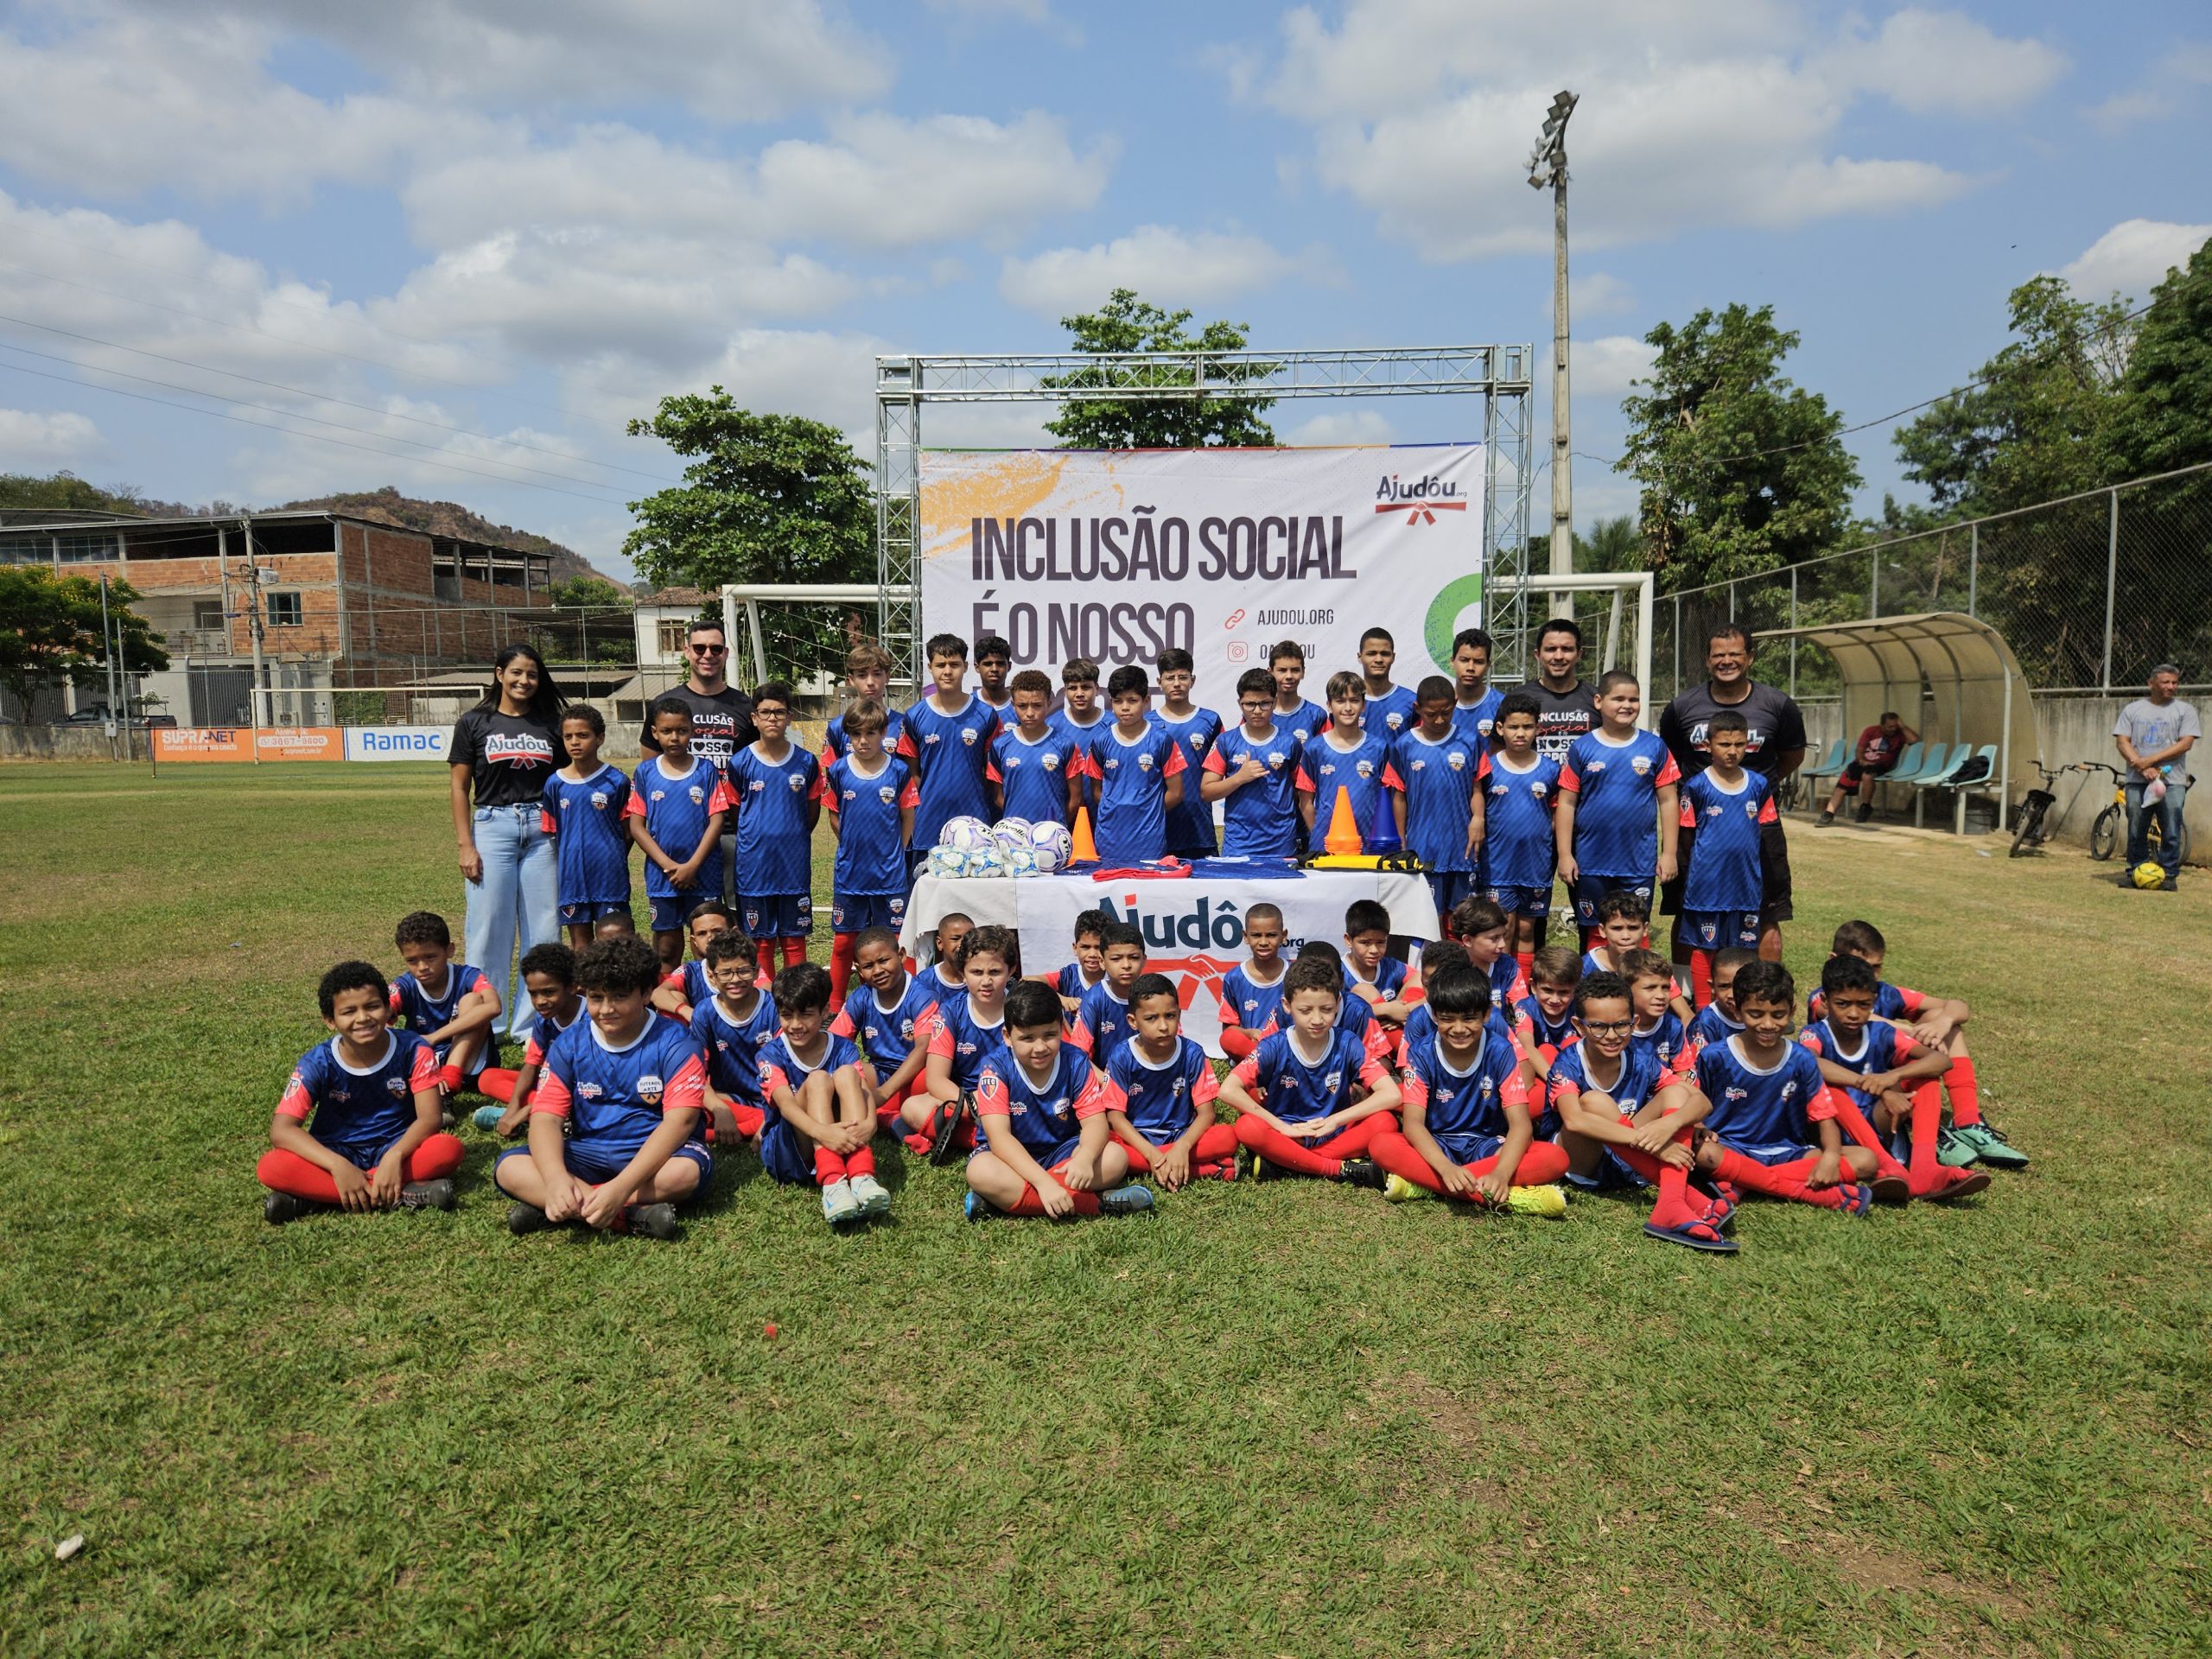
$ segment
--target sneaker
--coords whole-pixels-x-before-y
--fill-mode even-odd
[[[1337,1179],[1340,1183],[1381,1192],[1386,1189],[1387,1173],[1380,1165],[1364,1156],[1343,1159]]]
[[[1860,824],[1865,824],[1872,819],[1873,810],[1871,802],[1860,804],[1856,812],[1855,822]]]
[[[1503,1207],[1514,1213],[1555,1219],[1564,1217],[1567,1207],[1566,1194],[1560,1185],[1554,1184],[1511,1186]]]
[[[549,1228],[553,1224],[542,1208],[520,1201],[515,1201],[510,1207],[507,1221],[508,1230],[514,1236],[523,1236]]]
[[[1823,810],[1820,813],[1815,822],[1815,827],[1831,827],[1834,822],[1834,813]]]
[[[825,1185],[822,1189],[822,1206],[825,1220],[833,1227],[860,1219],[862,1210],[849,1180],[838,1180]]]
[[[406,1210],[433,1209],[450,1212],[456,1207],[456,1191],[453,1179],[442,1179],[404,1184],[399,1195],[398,1207]]]
[[[1240,1156],[1245,1160],[1249,1179],[1255,1182],[1266,1183],[1287,1179],[1289,1173],[1270,1163],[1257,1153],[1240,1146],[1239,1149]]]
[[[1947,1168],[1940,1171],[1939,1184],[1923,1197],[1929,1201],[1947,1201],[1970,1196],[1986,1190],[1991,1184],[1991,1177],[1984,1171]]]
[[[1980,1154],[1974,1141],[1965,1137],[1955,1128],[1947,1128],[1939,1132],[1936,1151],[1938,1163],[1947,1167],[1961,1168],[1967,1166],[1978,1160]]]
[[[472,1122],[477,1129],[486,1132],[496,1132],[506,1109],[495,1104],[479,1108],[472,1116]]]
[[[928,1158],[931,1164],[942,1166],[950,1163],[955,1154],[957,1133],[963,1120],[973,1121],[972,1098],[964,1092],[956,1103],[941,1103],[932,1112],[925,1132],[928,1138]]]
[[[1387,1201],[1394,1203],[1415,1202],[1436,1197],[1429,1189],[1395,1173],[1389,1173],[1382,1190]]]
[[[655,1202],[631,1205],[625,1213],[629,1230],[659,1240],[671,1240],[677,1236],[679,1227],[675,1205],[665,1202]]]
[[[871,1173],[851,1177],[849,1183],[852,1196],[858,1202],[860,1216],[863,1218],[874,1218],[888,1212],[891,1204],[890,1195]]]
[[[2167,876],[2163,879],[2158,890],[2162,892],[2171,893],[2177,891],[2177,882],[2175,877]]]
[[[971,1190],[963,1196],[963,1217],[972,1224],[988,1217],[995,1213],[995,1208],[978,1193]]]
[[[328,1207],[288,1193],[270,1192],[264,1201],[264,1218],[270,1225],[281,1225]]]
[[[1100,1192],[1098,1196],[1102,1213],[1109,1215],[1125,1215],[1150,1211],[1154,1206],[1154,1195],[1149,1187],[1135,1184],[1129,1184]]]
[[[2030,1161],[2027,1156],[2005,1142],[1986,1122],[1954,1128],[1951,1133],[1973,1148],[1978,1160],[1994,1167],[2010,1169],[2024,1168]]]

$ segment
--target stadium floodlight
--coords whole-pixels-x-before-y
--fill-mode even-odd
[[[1573,574],[1570,417],[1569,413],[1569,338],[1566,130],[1580,97],[1564,89],[1554,97],[1530,156],[1529,181],[1534,188],[1552,188],[1554,196],[1554,348],[1553,385],[1552,517],[1549,542],[1549,570],[1555,576]],[[1557,590],[1550,596],[1553,614],[1561,614],[1572,607],[1572,595]]]

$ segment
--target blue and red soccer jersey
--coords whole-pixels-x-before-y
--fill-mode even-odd
[[[1076,723],[1064,708],[1054,712],[1047,722],[1055,733],[1087,762],[1092,747],[1115,726],[1116,721],[1109,709],[1102,709],[1094,711],[1094,718],[1087,723]]]
[[[622,819],[630,792],[630,780],[613,765],[602,764],[594,773],[580,781],[558,770],[548,779],[542,792],[544,828],[556,837],[557,905],[562,908],[587,905],[628,905],[631,896],[629,859],[632,843]]]
[[[762,1045],[759,1056],[761,1097],[772,1121],[781,1119],[772,1098],[777,1089],[789,1089],[796,1095],[813,1073],[820,1071],[832,1075],[848,1066],[858,1067],[861,1062],[861,1052],[853,1039],[830,1033],[823,1035],[823,1052],[810,1063],[802,1058],[780,1030]]]
[[[1556,1052],[1579,1039],[1573,1027],[1571,1005],[1554,1022],[1546,1015],[1539,1001],[1533,993],[1516,1000],[1512,1005],[1517,1016],[1526,1022],[1526,1030],[1532,1046],[1548,1047]]]
[[[830,762],[822,777],[824,801],[835,815],[837,841],[833,866],[833,893],[837,897],[903,894],[908,890],[907,851],[901,826],[901,807],[916,804],[918,795],[907,762],[889,755],[874,774],[863,772],[849,756]]]
[[[1446,1059],[1441,1044],[1433,1038],[1407,1048],[1400,1088],[1406,1107],[1425,1107],[1424,1125],[1454,1161],[1465,1165],[1491,1154],[1508,1132],[1507,1105],[1529,1105],[1527,1084],[1521,1070],[1521,1056],[1510,1041],[1500,1041],[1486,1025],[1466,1070],[1456,1071]]]
[[[1266,772],[1223,798],[1223,853],[1230,857],[1288,856],[1296,853],[1298,819],[1295,799],[1302,742],[1279,718],[1263,738],[1255,738],[1241,725],[1225,731],[1212,746],[1203,762],[1203,772],[1223,778],[1236,772],[1250,760],[1257,759]],[[1186,792],[1196,786],[1186,776]]]
[[[1735,914],[1759,912],[1764,901],[1761,841],[1763,825],[1778,823],[1770,780],[1759,772],[1746,769],[1735,789],[1723,788],[1709,768],[1684,779],[1681,785],[1681,827],[1694,831],[1680,907],[1684,913]],[[1739,943],[1732,938],[1718,940],[1724,946]]]
[[[1497,709],[1503,700],[1503,692],[1491,686],[1472,705],[1455,702],[1452,712],[1452,725],[1456,735],[1482,749],[1489,748],[1495,723]]]
[[[1313,741],[1331,724],[1331,718],[1325,708],[1309,700],[1301,699],[1294,711],[1285,712],[1278,706],[1272,711],[1271,717],[1275,727],[1287,732],[1301,744]]]
[[[1281,1006],[1288,964],[1280,963],[1275,978],[1264,982],[1253,979],[1248,964],[1239,964],[1221,976],[1217,998],[1220,1022],[1224,1030],[1235,1027],[1255,1033],[1275,1025]]]
[[[963,993],[939,1000],[936,1017],[931,1024],[925,1053],[931,1057],[941,1056],[949,1059],[950,1081],[963,1092],[975,1090],[984,1063],[995,1054],[1005,1053],[1003,1010],[999,1020],[985,1024],[975,1019],[967,995]]]
[[[312,1137],[362,1168],[372,1167],[386,1150],[411,1128],[416,1120],[415,1094],[438,1088],[439,1059],[427,1043],[412,1032],[388,1031],[383,1058],[372,1067],[359,1071],[339,1057],[340,1038],[334,1036],[306,1052],[294,1068],[276,1110],[306,1125]]]
[[[1546,1114],[1556,1118],[1566,1099],[1594,1091],[1610,1097],[1624,1121],[1643,1109],[1661,1090],[1668,1079],[1652,1051],[1630,1045],[1621,1053],[1618,1073],[1610,1084],[1599,1081],[1592,1075],[1593,1065],[1601,1069],[1604,1063],[1585,1042],[1579,1041],[1559,1050],[1546,1077],[1544,1096]]]
[[[1341,996],[1333,1029],[1352,1035],[1366,1053],[1379,1058],[1388,1054],[1392,1046],[1392,1036],[1376,1018],[1366,1001],[1347,994]],[[1278,996],[1276,1009],[1268,1024],[1256,1029],[1262,1038],[1289,1031],[1289,1020]]]
[[[530,1022],[525,1040],[524,1065],[542,1067],[546,1055],[555,1040],[565,1031],[586,1016],[580,1002],[576,1014],[564,1026],[550,1014],[537,1014]]]
[[[1001,816],[1065,825],[1070,821],[1067,802],[1070,778],[1082,776],[1081,747],[1056,726],[1049,726],[1046,736],[1033,743],[1020,736],[1018,727],[1007,726],[993,740],[988,759],[988,777],[1001,785],[1003,804]]]
[[[1048,1173],[1071,1160],[1077,1149],[1082,1122],[1119,1105],[1119,1096],[1088,1057],[1062,1043],[1048,1076],[1040,1083],[1031,1078],[1009,1050],[1001,1046],[983,1062],[975,1091],[977,1116],[1003,1116],[1021,1147]],[[987,1139],[978,1136],[977,1151],[987,1149]]]
[[[1395,684],[1383,697],[1366,697],[1363,719],[1363,728],[1378,735],[1386,743],[1414,728],[1417,722],[1416,696],[1412,687]]]
[[[406,1030],[420,1035],[441,1029],[454,1019],[462,1001],[474,991],[490,983],[481,971],[472,965],[449,962],[444,985],[434,993],[422,984],[411,972],[404,972],[391,980],[390,1006]],[[441,1065],[445,1062],[452,1044],[450,1039],[435,1044],[435,1053]],[[488,1062],[489,1044],[478,1052],[479,1066]]]
[[[845,731],[846,715],[839,715],[828,723],[820,759],[825,768],[838,760],[848,757],[851,752]],[[887,728],[882,736],[886,755],[896,754],[904,720],[904,712],[886,703]]]
[[[1212,804],[1200,798],[1198,785],[1199,772],[1224,728],[1221,717],[1210,709],[1195,709],[1190,716],[1179,720],[1157,711],[1153,719],[1176,745],[1183,761],[1184,798],[1167,816],[1166,849],[1179,856],[1211,856],[1216,849]]]
[[[1648,1049],[1657,1061],[1662,1071],[1687,1069],[1687,1058],[1691,1046],[1684,1024],[1679,1015],[1669,1009],[1648,1029],[1639,1026],[1631,1033],[1630,1046]]]
[[[1283,1123],[1300,1123],[1325,1117],[1351,1103],[1351,1088],[1357,1082],[1371,1090],[1389,1074],[1383,1065],[1350,1032],[1339,1028],[1331,1033],[1328,1046],[1318,1059],[1309,1060],[1300,1052],[1293,1033],[1281,1031],[1264,1038],[1252,1053],[1236,1065],[1232,1075],[1244,1090],[1261,1093],[1267,1111]],[[1317,1148],[1332,1137],[1303,1143]]]
[[[647,832],[664,854],[679,864],[688,861],[706,837],[708,821],[716,814],[727,814],[736,802],[721,768],[694,755],[686,772],[672,773],[660,757],[646,758],[635,770],[624,816],[643,819]],[[683,896],[702,899],[720,896],[723,887],[721,852],[718,842],[709,847],[698,868],[696,883]],[[679,897],[666,872],[656,862],[648,861],[645,870],[647,895],[665,900]]]
[[[1093,985],[1102,982],[1085,979],[1080,962],[1071,962],[1064,965],[1054,976],[1052,982],[1057,994],[1065,999],[1079,1000]]]
[[[1878,1018],[1895,1022],[1914,1020],[1920,1014],[1929,1000],[1923,993],[1879,980],[1877,988],[1874,1013]],[[1817,1020],[1824,1017],[1825,996],[1816,987],[1808,996],[1808,1020]]]
[[[938,1002],[925,980],[917,974],[906,974],[901,989],[890,1007],[884,1007],[874,988],[862,983],[852,991],[830,1028],[835,1035],[854,1039],[875,1070],[880,1082],[906,1062],[917,1040],[925,1040]]]
[[[1103,1065],[1107,1077],[1122,1096],[1122,1109],[1130,1123],[1153,1147],[1165,1146],[1184,1135],[1194,1120],[1196,1105],[1217,1099],[1219,1087],[1205,1051],[1194,1040],[1179,1036],[1176,1053],[1170,1060],[1156,1064],[1147,1058],[1135,1043],[1123,1044]]]
[[[635,1156],[670,1110],[702,1110],[707,1072],[702,1048],[684,1027],[671,1020],[649,1016],[639,1034],[622,1047],[613,1047],[592,1020],[579,1020],[555,1041],[531,1105],[533,1114],[548,1114],[567,1121],[570,1149],[601,1166]]]
[[[1132,1036],[1135,1018],[1128,1002],[1114,992],[1103,978],[1082,994],[1068,1039],[1069,1044],[1091,1058],[1101,1067]]]
[[[1864,1031],[1855,1051],[1847,1051],[1838,1033],[1824,1020],[1817,1020],[1800,1032],[1798,1045],[1820,1059],[1860,1075],[1893,1071],[1915,1056],[1919,1047],[1910,1035],[1887,1021],[1877,1018]],[[1873,1096],[1855,1087],[1848,1090],[1854,1102],[1864,1109],[1873,1104]]]
[[[1432,742],[1416,727],[1399,735],[1390,750],[1391,762],[1406,802],[1405,843],[1431,873],[1467,873],[1474,868],[1466,847],[1473,794],[1485,749],[1455,733]]]
[[[725,765],[734,796],[737,887],[741,896],[761,897],[810,893],[812,883],[810,813],[824,789],[819,764],[811,752],[791,744],[781,760],[767,760],[756,742],[735,752]]]
[[[1096,798],[1095,837],[1101,863],[1109,866],[1158,861],[1167,851],[1167,823],[1165,797],[1166,779],[1185,774],[1185,766],[1179,746],[1164,729],[1149,724],[1135,740],[1125,740],[1111,728],[1090,743],[1084,766]]]
[[[1650,885],[1657,868],[1658,840],[1656,804],[1658,789],[1680,783],[1680,773],[1670,751],[1655,734],[1640,730],[1619,744],[1593,730],[1571,741],[1559,775],[1559,788],[1576,793],[1573,848],[1576,864],[1586,876],[1621,878],[1616,886]]]
[[[1478,776],[1484,802],[1484,870],[1485,883],[1491,887],[1549,890],[1557,866],[1553,817],[1560,774],[1558,765],[1548,758],[1533,754],[1525,768],[1516,769],[1502,752],[1485,756]]]
[[[1387,1001],[1397,999],[1406,982],[1409,971],[1408,963],[1386,955],[1378,961],[1372,979],[1360,979],[1349,960],[1344,962],[1342,974],[1344,994],[1349,997],[1354,995],[1357,986],[1366,985],[1376,991],[1380,1001]]]
[[[957,817],[971,816],[989,823],[993,818],[986,781],[990,745],[999,729],[998,715],[972,695],[957,714],[941,714],[926,697],[906,711],[895,753],[911,766],[918,789],[912,844],[917,849],[934,848],[944,823]]]
[[[1697,1012],[1688,1028],[1687,1037],[1693,1049],[1724,1040],[1742,1032],[1745,1027],[1741,1022],[1729,1020],[1715,1001]]]
[[[1332,823],[1339,790],[1346,791],[1356,825],[1365,844],[1377,827],[1376,810],[1389,811],[1386,792],[1402,787],[1389,759],[1389,739],[1363,728],[1358,742],[1348,750],[1338,747],[1333,728],[1310,740],[1301,750],[1296,787],[1315,798],[1313,837],[1319,842]]]
[[[1703,1124],[1732,1149],[1764,1163],[1791,1162],[1813,1151],[1814,1122],[1834,1116],[1834,1103],[1827,1099],[1818,1063],[1810,1052],[1794,1044],[1786,1045],[1783,1057],[1766,1070],[1755,1067],[1742,1056],[1740,1038],[1731,1038],[1700,1049],[1694,1065],[1695,1084],[1712,1103]]]
[[[758,1105],[764,1099],[757,1058],[762,1046],[780,1027],[772,998],[764,991],[757,994],[753,1008],[742,1020],[734,1019],[711,992],[694,1003],[689,1033],[702,1049],[713,1087],[724,1096]]]

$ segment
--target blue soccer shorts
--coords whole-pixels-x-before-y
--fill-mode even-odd
[[[832,930],[837,933],[855,933],[872,927],[883,926],[896,931],[902,929],[907,900],[905,893],[857,895],[834,893],[832,906]]]
[[[1729,948],[1756,949],[1759,939],[1761,916],[1759,911],[1684,911],[1681,913],[1679,925],[1682,940],[1694,950],[1713,950]]]
[[[1552,887],[1548,882],[1541,887],[1524,886],[1491,886],[1486,890],[1486,896],[1501,908],[1509,918],[1523,917],[1540,921],[1548,917],[1550,909]]]
[[[1599,926],[1598,904],[1608,893],[1618,891],[1631,892],[1644,902],[1648,916],[1653,905],[1654,879],[1649,873],[1636,875],[1594,874],[1586,871],[1579,874],[1571,892],[1578,924],[1586,929]]]
[[[738,903],[740,922],[747,936],[756,940],[809,937],[812,930],[812,900],[810,894],[797,894],[759,896],[741,894]]]
[[[569,1173],[590,1184],[600,1185],[620,1173],[636,1154],[637,1147],[624,1148],[597,1146],[590,1141],[569,1141],[563,1145],[564,1164]],[[695,1193],[703,1194],[711,1182],[714,1166],[712,1154],[703,1141],[692,1140],[681,1143],[671,1156],[689,1159],[699,1166],[699,1180]],[[512,1158],[531,1156],[531,1150],[525,1144],[504,1150],[494,1165]]]
[[[1455,872],[1429,872],[1425,874],[1439,918],[1447,918],[1459,904],[1471,895],[1475,885],[1473,873],[1465,871]]]
[[[720,898],[718,891],[702,886],[670,897],[649,896],[650,927],[655,932],[683,931],[690,912],[700,904]]]
[[[582,925],[593,924],[607,916],[630,914],[630,901],[626,899],[622,900],[590,900],[559,906],[558,918],[562,925]]]

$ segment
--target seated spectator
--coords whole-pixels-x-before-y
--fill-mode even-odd
[[[1897,711],[1885,711],[1877,724],[1863,728],[1857,741],[1853,757],[1839,776],[1829,799],[1816,822],[1821,828],[1832,825],[1847,797],[1859,795],[1862,783],[1885,775],[1896,767],[1905,747],[1920,741],[1919,733],[1904,724]],[[1860,800],[1855,821],[1867,823],[1873,809],[1870,795]]]

